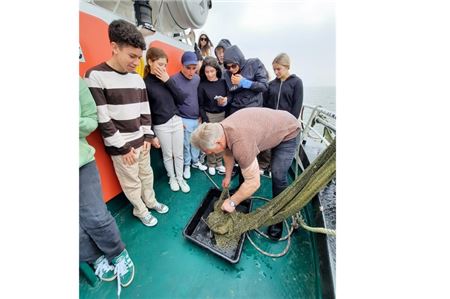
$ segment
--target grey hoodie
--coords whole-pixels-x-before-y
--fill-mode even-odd
[[[235,45],[225,49],[224,56],[224,63],[225,65],[234,63],[240,65],[240,70],[239,74],[252,82],[250,88],[244,88],[240,87],[230,92],[228,99],[231,110],[233,112],[240,109],[248,107],[262,107],[263,103],[263,97],[262,93],[268,89],[268,73],[262,62],[257,58],[246,59],[240,49]],[[227,70],[223,76],[226,81],[228,88],[232,88],[231,77],[231,73]]]

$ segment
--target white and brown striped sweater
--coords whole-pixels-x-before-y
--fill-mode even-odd
[[[154,133],[151,129],[151,119],[150,110],[145,83],[138,73],[121,73],[116,71],[104,62],[87,71],[85,78],[87,84],[96,102],[99,126],[104,142],[107,153],[111,155],[121,155],[126,154],[130,151],[131,147],[137,148],[143,145],[144,139],[148,140],[154,137]]]

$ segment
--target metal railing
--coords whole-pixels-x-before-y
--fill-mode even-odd
[[[323,151],[331,142],[325,137],[325,133],[319,133],[314,127],[317,123],[323,126],[324,130],[329,130],[334,138],[336,133],[336,116],[335,112],[330,111],[326,109],[319,105],[317,106],[303,105],[302,110],[300,116],[298,120],[301,124],[303,129],[300,136],[300,145],[297,150],[295,157],[296,162],[295,165],[295,177],[299,176],[298,175],[298,168],[304,171],[306,167],[304,166],[299,154],[301,147],[305,152],[305,146],[309,138],[312,138],[321,142],[325,144]],[[312,110],[311,114],[306,122],[303,120],[304,110],[308,109]]]

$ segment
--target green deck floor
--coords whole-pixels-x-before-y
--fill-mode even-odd
[[[122,289],[121,298],[292,298],[321,298],[320,283],[317,267],[317,258],[314,254],[314,242],[310,233],[301,230],[294,232],[289,253],[280,258],[272,258],[262,255],[246,239],[239,263],[232,264],[184,238],[182,232],[208,191],[213,185],[203,172],[193,169],[191,178],[188,182],[191,188],[190,194],[170,191],[161,163],[154,163],[156,154],[152,154],[152,163],[155,173],[155,182],[154,187],[158,200],[168,205],[171,210],[162,216],[154,212],[159,221],[156,227],[146,227],[132,215],[132,208],[130,204],[112,213],[118,224],[123,240],[136,268],[134,280],[130,286]],[[109,282],[101,282],[95,287],[90,286],[84,277],[80,274],[80,298],[117,298],[117,281]],[[253,240],[264,250],[275,253],[282,252],[286,243],[269,241],[252,233]],[[255,195],[270,197],[271,193],[270,179],[262,176],[262,187]],[[216,175],[212,178],[220,186],[223,176]],[[234,177],[232,187],[236,185],[238,177]]]

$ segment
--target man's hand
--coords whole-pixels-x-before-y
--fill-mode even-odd
[[[129,153],[122,155],[122,159],[124,164],[127,165],[131,166],[132,165],[136,162],[136,150],[132,147]]]
[[[156,137],[154,137],[154,138],[150,140],[151,145],[155,148],[160,148],[160,143],[158,138]]]
[[[222,203],[221,209],[226,212],[231,213],[235,211],[235,207],[231,206],[231,204],[230,199],[226,199],[223,204]]]

